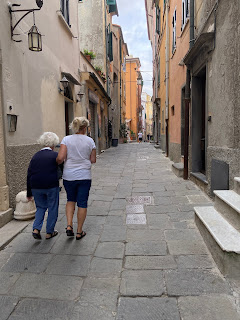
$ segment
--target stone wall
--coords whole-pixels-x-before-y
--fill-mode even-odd
[[[170,142],[169,145],[169,157],[173,162],[177,163],[181,162],[181,145],[179,144]]]
[[[26,190],[27,171],[30,161],[32,157],[36,152],[40,150],[40,146],[37,144],[32,145],[10,146],[7,147],[7,157],[8,179],[10,202],[10,207],[15,208],[15,198],[17,194],[21,191]]]

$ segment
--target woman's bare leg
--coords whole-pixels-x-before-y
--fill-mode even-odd
[[[67,202],[66,207],[66,211],[67,225],[73,226],[73,217],[75,209],[75,202],[69,202],[71,201]],[[71,228],[69,227],[66,228],[69,230],[71,230]]]
[[[80,233],[82,232],[82,228],[85,220],[86,218],[87,212],[87,208],[80,208],[79,206],[77,214],[78,225],[77,232]]]

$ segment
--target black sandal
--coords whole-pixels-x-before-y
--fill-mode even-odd
[[[35,229],[39,232],[38,233],[32,232],[32,237],[33,235],[34,239],[39,240],[43,239],[42,238],[39,230]]]
[[[66,236],[73,237],[74,236],[73,227],[70,225],[69,224],[66,229],[66,234],[68,235]],[[72,230],[68,230],[67,228],[70,227],[71,229]]]
[[[58,235],[58,231],[56,230],[54,230],[53,233],[49,234],[46,235],[50,235],[50,237],[46,237],[46,240],[50,239]]]
[[[76,240],[80,240],[81,239],[85,236],[86,236],[86,232],[83,231],[80,233],[77,232],[77,235],[80,235],[80,237],[76,236]]]

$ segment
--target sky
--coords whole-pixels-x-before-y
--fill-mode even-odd
[[[148,38],[147,24],[146,19],[145,4],[145,0],[117,0],[117,2],[119,17],[115,16],[113,18],[113,23],[117,24],[121,26],[123,32],[124,42],[127,43],[129,54],[139,58],[141,63],[141,70],[144,82],[143,88],[143,92],[147,92],[152,97],[152,51],[150,42]]]

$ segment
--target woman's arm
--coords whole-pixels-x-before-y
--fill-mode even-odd
[[[96,163],[96,149],[93,149],[91,153],[90,158],[91,163]]]
[[[60,149],[58,153],[58,155],[56,159],[56,162],[59,164],[63,163],[64,159],[65,160],[67,156],[67,149],[66,145],[62,144],[61,143]]]

